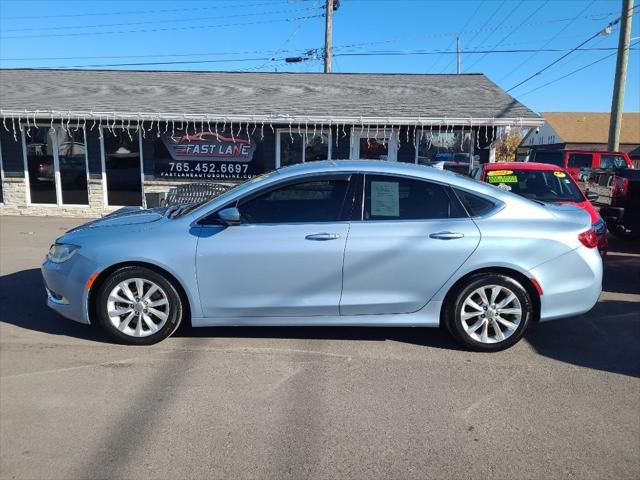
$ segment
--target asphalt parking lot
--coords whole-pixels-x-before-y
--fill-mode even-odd
[[[517,346],[494,355],[461,351],[442,330],[414,328],[181,328],[175,336],[153,347],[130,347],[113,344],[97,330],[65,320],[46,308],[45,295],[38,268],[50,243],[79,219],[0,217],[0,477],[9,479],[134,478],[520,478],[640,478],[640,245],[611,242],[611,253],[605,263],[604,293],[595,309],[583,316],[534,326]]]

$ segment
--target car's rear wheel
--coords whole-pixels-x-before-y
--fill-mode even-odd
[[[518,281],[506,275],[491,273],[482,273],[471,277],[453,293],[445,308],[444,320],[450,332],[459,340],[467,346],[477,351],[498,351],[509,347],[518,342],[523,335],[533,315],[533,306],[529,293]]]
[[[157,272],[147,268],[136,266],[130,266],[116,270],[104,281],[97,292],[96,307],[98,321],[107,332],[121,342],[140,345],[148,345],[156,343],[171,335],[180,324],[183,314],[183,309],[180,296],[172,282]]]

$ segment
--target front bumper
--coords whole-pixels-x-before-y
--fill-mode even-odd
[[[84,257],[78,252],[65,262],[61,263],[53,263],[46,258],[41,267],[41,271],[47,293],[47,305],[61,315],[75,321],[86,324],[90,323],[88,311],[88,291],[85,286],[92,274],[98,271],[97,265]]]
[[[544,263],[530,270],[531,274],[540,284],[542,288],[540,320],[542,321],[579,315],[587,312],[595,306],[602,290],[602,280],[603,270],[601,254],[594,248],[579,247],[559,257]]]

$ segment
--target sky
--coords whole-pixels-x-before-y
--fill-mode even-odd
[[[456,35],[460,37],[462,72],[482,73],[534,111],[610,111],[619,29],[615,24],[608,35],[596,35],[621,15],[622,0],[342,0],[333,17],[333,72],[455,73]],[[0,0],[0,68],[99,68],[110,69],[321,72],[324,41],[324,0],[47,0]],[[624,111],[640,112],[640,5],[636,6],[631,35],[638,44],[630,51]],[[550,68],[544,68],[590,38],[594,38]],[[301,57],[304,61],[288,64],[286,57]]]

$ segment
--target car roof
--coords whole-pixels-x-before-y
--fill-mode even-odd
[[[554,170],[563,171],[562,167],[555,165],[546,163],[530,162],[498,162],[492,163],[484,164],[485,170]]]

